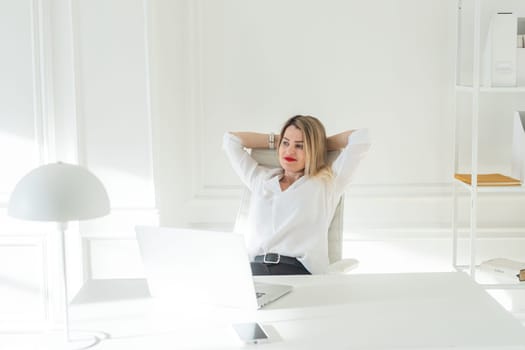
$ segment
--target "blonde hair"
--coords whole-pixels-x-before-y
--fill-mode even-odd
[[[301,131],[303,135],[303,145],[305,152],[305,167],[304,174],[312,177],[331,178],[332,176],[332,172],[327,160],[327,152],[326,133],[323,124],[316,118],[312,116],[296,115],[286,121],[282,128],[280,134],[279,147],[283,139],[284,135],[287,128],[292,125]]]

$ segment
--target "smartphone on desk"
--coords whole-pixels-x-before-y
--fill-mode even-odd
[[[254,322],[247,323],[243,323],[233,324],[233,327],[239,337],[241,341],[247,344],[256,344],[268,342],[269,338],[268,334],[265,331],[258,323]]]

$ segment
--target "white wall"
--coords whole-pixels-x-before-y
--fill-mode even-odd
[[[233,223],[242,188],[221,151],[221,136],[227,130],[277,131],[285,119],[297,113],[319,116],[330,133],[358,127],[369,127],[374,144],[347,193],[345,220],[347,240],[448,239],[451,225],[453,154],[456,1],[430,0],[317,1],[311,0],[1,0],[0,5],[0,36],[4,45],[0,61],[0,160],[7,165],[0,173],[0,256],[30,257],[20,273],[0,267],[0,291],[7,295],[5,306],[14,300],[15,291],[25,290],[33,305],[39,305],[56,283],[44,268],[46,251],[52,244],[53,226],[25,223],[8,218],[5,211],[9,194],[17,179],[36,165],[59,159],[87,166],[105,182],[113,205],[111,216],[72,226],[69,238],[70,284],[77,289],[85,278],[134,277],[142,274],[133,228],[138,223],[230,229]],[[479,217],[482,232],[490,238],[523,235],[522,197],[493,196],[482,197]],[[46,310],[32,308],[5,313],[5,319],[39,320],[48,317]],[[467,197],[461,198],[461,222],[464,227],[468,216]],[[507,108],[504,103],[489,103],[489,109]],[[505,166],[505,157],[495,159],[494,166]]]
[[[159,128],[159,187],[160,219],[162,224],[230,228],[237,209],[240,190],[239,184],[220,149],[222,133],[227,130],[246,130],[277,131],[284,120],[293,114],[304,113],[316,115],[324,121],[329,132],[334,133],[346,128],[369,127],[373,137],[373,147],[347,192],[345,227],[347,240],[361,240],[449,238],[451,228],[455,93],[456,1],[292,1],[203,1],[154,1],[152,10],[154,34],[152,64],[158,72],[152,82],[160,93],[153,96]],[[520,211],[524,203],[522,196],[490,195],[480,198],[479,225],[482,235],[499,238],[522,236],[525,222]],[[510,162],[510,129],[494,135],[496,120],[481,125],[481,134],[491,136],[490,143],[481,138],[485,169],[507,172]],[[462,135],[461,169],[469,172],[470,130],[465,128],[459,131]],[[468,229],[469,201],[465,193],[460,199],[459,223],[463,233]],[[494,112],[504,108],[506,114],[517,106],[508,102],[488,100],[485,107]],[[464,116],[470,110],[462,95],[458,108]],[[468,62],[459,66],[463,76],[468,76]],[[471,1],[464,1],[465,12],[471,11]],[[461,21],[464,28],[473,25],[464,17]],[[515,6],[517,1],[507,1],[505,6]]]
[[[165,124],[167,118],[185,122],[184,137],[178,137],[176,123],[161,129],[161,171],[187,177],[191,190],[169,181],[161,184],[161,223],[196,225],[205,223],[228,228],[235,214],[240,184],[233,174],[220,149],[222,133],[227,130],[246,130],[277,131],[286,118],[299,113],[316,115],[323,120],[330,134],[344,129],[362,127],[370,128],[374,145],[348,192],[347,208],[348,230],[355,233],[365,230],[391,230],[417,227],[424,230],[449,228],[450,183],[452,170],[455,7],[452,1],[383,1],[247,1],[179,1],[180,6],[160,1],[154,2],[155,25],[164,29],[153,50],[154,64],[162,72],[163,67],[174,75],[157,78],[156,84],[172,90],[171,94],[159,96],[158,116]],[[186,86],[184,102],[177,99],[180,87],[166,82],[175,79],[176,69],[181,69]],[[186,10],[186,37],[179,38],[180,23],[171,19]],[[177,46],[184,51],[185,57],[166,62],[163,55],[167,49],[177,52]],[[184,220],[176,219],[172,213],[185,212]],[[180,172],[179,160],[190,167]],[[182,147],[182,154],[173,153]],[[432,195],[432,200],[420,200]]]

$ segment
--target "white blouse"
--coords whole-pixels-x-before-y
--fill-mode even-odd
[[[329,265],[327,234],[330,223],[339,200],[361,160],[370,147],[370,143],[367,129],[360,129],[353,132],[349,137],[347,146],[332,164],[333,176],[330,180],[304,176],[300,178],[283,192],[280,187],[279,180],[282,174],[283,169],[270,169],[259,165],[243,147],[239,138],[230,133],[224,133],[223,146],[233,168],[242,181],[252,192],[248,222],[248,232],[245,232],[247,248],[250,259],[265,253],[276,253],[297,258],[312,274],[324,273]]]

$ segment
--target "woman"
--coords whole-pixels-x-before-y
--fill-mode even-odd
[[[246,232],[246,242],[253,274],[316,274],[325,272],[329,264],[328,253],[327,232],[336,207],[360,160],[366,153],[370,146],[367,129],[345,131],[327,138],[323,124],[315,117],[298,115],[289,119],[284,125],[279,135],[244,132],[226,132],[223,139],[223,147],[235,171],[252,193],[249,217],[250,232]],[[244,148],[274,148],[277,145],[281,169],[271,169],[260,166],[256,162]],[[327,150],[343,150],[332,165],[327,164]]]

